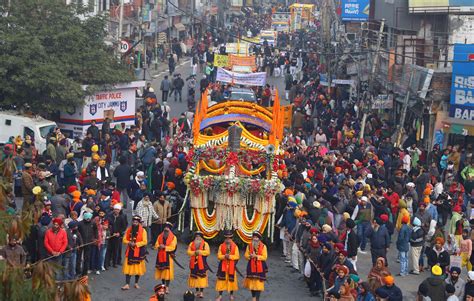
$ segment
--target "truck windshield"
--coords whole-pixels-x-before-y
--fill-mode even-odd
[[[48,133],[53,132],[56,126],[55,124],[50,124],[52,125],[48,125],[40,127],[39,128],[40,134],[42,138],[46,138],[48,134]]]

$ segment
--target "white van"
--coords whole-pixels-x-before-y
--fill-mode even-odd
[[[58,126],[55,122],[45,119],[39,116],[29,115],[21,115],[20,113],[13,111],[0,111],[0,144],[5,144],[11,136],[20,136],[24,138],[27,134],[31,137],[35,143],[35,146],[40,154],[46,149],[47,143],[46,138],[48,133],[53,130]]]

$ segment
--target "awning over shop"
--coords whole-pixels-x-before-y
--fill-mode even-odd
[[[179,31],[184,31],[186,30],[185,26],[181,23],[178,23],[174,24],[174,27]]]
[[[474,128],[473,121],[453,118],[447,118],[441,122],[443,123],[445,129],[449,129],[449,133],[467,136],[474,136]]]

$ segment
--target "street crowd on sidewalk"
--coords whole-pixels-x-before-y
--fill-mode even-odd
[[[285,188],[276,198],[276,216],[282,250],[282,260],[304,279],[312,296],[324,296],[330,300],[362,301],[381,300],[397,301],[405,299],[396,282],[410,281],[410,277],[426,272],[426,279],[419,284],[417,300],[474,300],[473,241],[474,162],[472,145],[436,145],[430,153],[419,145],[415,130],[409,131],[401,145],[395,147],[392,138],[396,123],[373,113],[367,119],[364,137],[358,138],[361,131],[361,113],[344,93],[327,93],[327,87],[321,85],[319,75],[324,68],[317,55],[306,51],[317,38],[313,31],[292,34],[279,34],[278,45],[255,47],[258,68],[275,77],[284,77],[286,97],[294,107],[292,129],[286,133],[281,145],[285,154],[280,158],[278,175]],[[42,212],[28,237],[19,245],[18,237],[11,237],[2,254],[9,264],[18,265],[50,259],[63,268],[57,275],[57,280],[67,280],[93,273],[100,274],[121,264],[125,278],[124,290],[129,290],[132,276],[137,290],[140,277],[146,273],[145,260],[151,248],[157,249],[155,278],[163,283],[156,286],[154,300],[164,300],[174,279],[177,215],[182,208],[188,216],[190,207],[184,206],[187,188],[183,180],[187,167],[187,153],[191,146],[192,114],[189,110],[176,119],[170,119],[170,108],[166,101],[171,87],[184,87],[177,74],[171,82],[166,79],[161,84],[161,100],[150,86],[144,92],[145,104],[136,113],[135,125],[127,128],[124,124],[111,127],[111,120],[106,119],[99,128],[93,121],[84,139],[69,140],[58,129],[48,135],[48,146],[43,154],[38,153],[31,138],[13,137],[3,150],[2,160],[13,160],[16,168],[15,189],[11,193],[9,212],[15,215],[15,195],[23,197],[23,208],[39,208]],[[196,292],[185,292],[185,301],[203,297],[203,290],[209,286],[206,258],[212,255],[202,233],[197,231],[186,252],[190,258],[188,286]],[[243,254],[248,261],[244,286],[251,291],[253,300],[259,300],[265,282],[267,250],[261,234],[257,232]],[[216,290],[220,299],[224,291],[228,291],[232,301],[234,292],[238,289],[235,263],[239,258],[239,249],[232,239],[232,232],[225,232],[226,241],[219,247]],[[222,34],[209,32],[194,48],[192,62],[205,76],[200,83],[202,92],[212,86],[211,98],[225,92],[225,86],[213,84],[212,48],[229,38]],[[254,35],[268,24],[268,18],[247,18],[237,21],[230,31],[233,35],[246,34],[247,28]],[[358,273],[358,256],[370,252],[372,267],[367,276]],[[271,94],[263,86],[258,97],[265,106],[271,105]],[[397,249],[398,262],[388,262],[387,251]],[[128,206],[132,207],[131,226],[125,210]],[[179,92],[174,101],[182,100]]]

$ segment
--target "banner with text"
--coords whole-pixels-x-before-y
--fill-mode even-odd
[[[459,119],[470,120],[474,120],[474,44],[454,44],[454,60],[453,64],[450,109],[450,116]]]
[[[226,69],[229,65],[229,56],[225,55],[217,54],[218,53],[214,54],[214,66],[217,67],[226,67]]]
[[[231,68],[234,66],[247,66],[251,67],[254,72],[256,69],[256,60],[255,56],[242,56],[231,54],[229,56],[229,67]]]
[[[237,84],[241,85],[256,86],[264,86],[266,82],[266,72],[248,73],[238,73],[226,70],[222,68],[218,68],[216,80],[218,81]]]
[[[341,19],[344,21],[367,21],[369,17],[370,5],[370,0],[342,0],[342,6]]]

